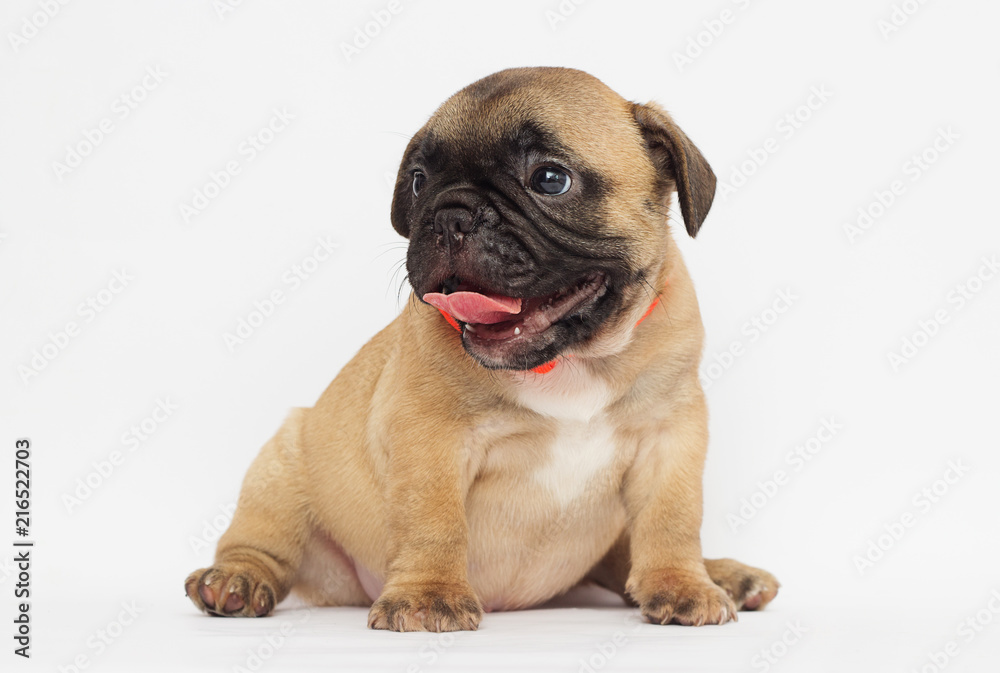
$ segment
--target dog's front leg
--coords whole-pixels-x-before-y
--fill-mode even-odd
[[[702,515],[702,479],[707,441],[707,414],[703,395],[698,384],[694,383],[688,400],[658,429],[627,475],[624,492],[631,540],[630,549],[632,563],[626,590],[639,606],[645,619],[657,624],[676,623],[688,625],[719,624],[736,619],[736,606],[726,593],[711,580],[702,557],[700,538]]]
[[[383,591],[370,610],[368,622],[370,628],[400,631],[435,631],[476,630],[482,614],[482,606],[467,579],[467,551],[468,529],[464,501],[467,485],[462,466],[462,449],[457,432],[450,436],[440,428],[407,426],[407,431],[400,434],[388,452],[387,504],[389,512],[390,558]]]

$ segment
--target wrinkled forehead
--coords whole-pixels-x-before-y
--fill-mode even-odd
[[[464,152],[480,150],[483,154],[526,152],[569,163],[582,162],[603,173],[635,163],[636,156],[644,154],[641,137],[632,117],[629,103],[595,79],[540,77],[525,78],[501,73],[470,85],[447,100],[431,118],[421,148],[424,152],[437,153],[459,148]]]

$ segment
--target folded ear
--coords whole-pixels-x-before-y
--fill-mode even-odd
[[[651,158],[662,180],[671,182],[675,185],[685,225],[690,236],[694,237],[699,230],[713,202],[716,185],[716,177],[706,159],[663,109],[654,103],[640,104],[632,103],[633,115],[643,135]]]

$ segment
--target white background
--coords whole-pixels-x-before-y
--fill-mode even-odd
[[[264,670],[526,670],[579,671],[586,660],[596,670],[934,671],[930,652],[954,671],[994,671],[1000,652],[1000,616],[987,607],[999,584],[997,428],[1000,372],[1000,279],[970,280],[1000,248],[995,209],[1000,5],[983,1],[906,3],[912,15],[888,36],[878,26],[893,15],[893,1],[585,2],[558,22],[559,2],[409,2],[349,61],[341,50],[386,2],[244,2],[228,13],[210,2],[72,1],[46,20],[37,0],[7,0],[0,15],[0,357],[0,391],[5,493],[12,493],[14,439],[32,439],[32,660],[13,656],[12,497],[4,496],[0,592],[4,670],[57,670],[82,655],[91,670],[233,670],[258,653]],[[182,593],[183,577],[211,560],[212,519],[235,500],[247,464],[292,406],[309,406],[356,349],[399,312],[404,246],[389,224],[390,184],[407,139],[451,92],[497,69],[522,65],[564,65],[590,71],[629,99],[662,102],[710,160],[723,186],[754,155],[767,158],[735,193],[719,194],[700,236],[692,241],[673,225],[697,286],[707,333],[706,368],[712,432],[703,535],[706,556],[732,556],[775,572],[784,585],[772,607],[720,628],[642,627],[633,610],[596,606],[590,593],[569,601],[579,607],[485,616],[480,632],[449,637],[369,632],[359,609],[281,609],[269,620],[220,620],[198,615]],[[223,338],[276,288],[286,299],[243,344],[230,351]],[[179,208],[233,159],[241,170],[200,214],[186,222]],[[312,253],[322,235],[340,248],[295,290],[281,278]],[[831,418],[842,427],[798,472],[785,458]],[[240,144],[267,124],[276,108],[295,118],[250,162]],[[898,179],[902,193],[853,241],[844,228]],[[70,174],[53,168],[105,118],[114,127]],[[122,436],[154,411],[159,399],[177,408],[133,451]],[[94,635],[118,619],[123,600],[144,610],[105,650]],[[123,270],[134,279],[94,315],[78,309]],[[80,330],[38,371],[30,363],[72,320]],[[958,137],[914,178],[912,161],[947,130]],[[944,476],[951,460],[969,467],[929,505],[920,492]],[[907,337],[922,345],[902,367],[889,362]],[[735,532],[730,520],[745,499],[762,504]],[[769,499],[754,495],[779,469],[788,476]],[[96,489],[71,508],[65,502],[89,476]],[[940,310],[946,319],[929,338],[913,335]],[[862,572],[857,563],[874,541],[883,556]],[[914,516],[897,540],[881,536],[907,513]],[[958,624],[977,616],[986,626],[970,640]],[[94,472],[116,450],[123,459],[106,478]],[[164,72],[155,88],[138,91],[148,67]],[[795,296],[787,311],[767,313],[782,290]],[[815,86],[831,93],[824,103],[801,109]],[[757,339],[743,325],[755,317],[771,322]],[[689,63],[677,64],[692,39],[704,45]],[[966,284],[977,291],[960,308],[954,288]],[[144,99],[122,120],[122,95]],[[743,348],[739,357],[715,359],[736,340]],[[798,112],[803,120],[790,135],[781,120]],[[784,645],[789,623],[808,630]],[[288,632],[272,654],[265,636]]]

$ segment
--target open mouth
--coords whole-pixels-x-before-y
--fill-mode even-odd
[[[492,341],[523,339],[543,333],[556,323],[577,313],[596,302],[607,291],[607,277],[603,273],[595,272],[588,275],[573,285],[551,294],[538,297],[516,298],[490,292],[466,283],[447,283],[440,291],[423,294],[424,301],[451,316],[465,326],[464,332],[473,338]]]

